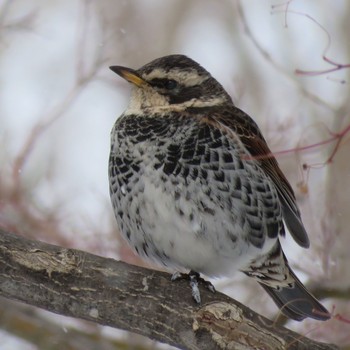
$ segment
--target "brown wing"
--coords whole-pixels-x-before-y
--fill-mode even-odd
[[[282,206],[283,217],[289,231],[296,242],[303,247],[308,248],[310,244],[308,236],[301,219],[300,213],[296,203],[296,199],[292,188],[288,181],[282,172],[275,158],[272,154],[256,123],[245,113],[236,107],[230,106],[230,107],[214,115],[212,122],[223,125],[236,133],[253,158],[257,159],[261,164],[262,168],[265,172],[273,181],[277,189]]]

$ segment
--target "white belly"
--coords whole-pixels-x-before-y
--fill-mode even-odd
[[[197,203],[201,194],[195,193],[191,196],[183,196],[175,201],[173,195],[144,175],[142,182],[143,192],[134,195],[127,210],[131,220],[124,220],[122,226],[131,232],[130,239],[131,246],[136,247],[139,254],[155,262],[160,263],[171,269],[184,270],[182,269],[192,270],[210,276],[231,276],[238,270],[249,265],[249,262],[261,254],[270,250],[276,240],[267,239],[262,249],[258,249],[244,239],[245,235],[240,225],[232,221],[232,213],[224,210],[217,210],[215,216],[197,210]],[[230,240],[230,232],[235,239]],[[143,220],[133,220],[137,217]],[[147,241],[146,253],[144,248]]]

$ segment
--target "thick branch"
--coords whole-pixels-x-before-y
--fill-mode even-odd
[[[184,281],[171,282],[169,274],[130,265],[77,250],[63,248],[13,235],[0,230],[0,295],[29,304],[63,315],[79,318],[144,335],[150,338],[185,349],[284,349],[337,349],[337,346],[318,343],[282,327],[276,326],[270,321],[250,310],[241,304],[218,292],[214,294],[201,288],[202,305],[198,306],[192,301],[188,283]]]

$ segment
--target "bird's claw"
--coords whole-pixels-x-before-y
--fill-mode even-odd
[[[172,282],[180,279],[184,279],[186,277],[182,276],[186,274],[181,273],[178,271],[177,271],[173,273],[171,277],[171,280]]]
[[[211,282],[207,281],[201,277],[200,278],[200,274],[196,272],[191,270],[188,274],[177,272],[173,273],[172,278],[171,276],[171,281],[175,281],[181,279],[185,279],[190,281],[190,286],[192,290],[192,296],[196,303],[199,304],[201,303],[201,298],[199,288],[199,283],[203,284],[207,289],[214,293],[216,292],[215,288]]]
[[[194,276],[190,276],[190,284],[192,291],[192,296],[196,303],[199,304],[201,303],[201,299],[200,292],[198,286],[198,282],[196,278],[191,278]]]

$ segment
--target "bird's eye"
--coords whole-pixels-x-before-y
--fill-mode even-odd
[[[174,90],[178,85],[178,84],[175,80],[169,79],[171,80],[166,80],[164,83],[164,87],[168,90]]]
[[[161,90],[165,90],[170,91],[175,89],[179,86],[178,82],[172,79],[160,78],[153,78],[149,83],[153,86]]]

